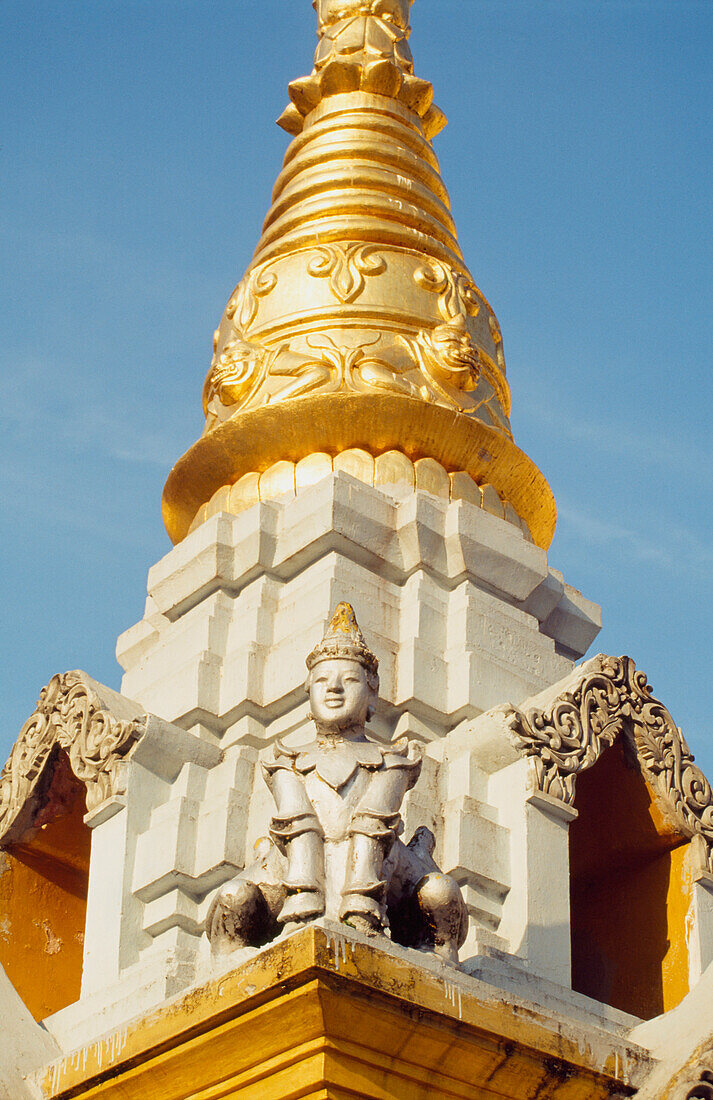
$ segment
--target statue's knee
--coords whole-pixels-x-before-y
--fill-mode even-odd
[[[418,886],[416,893],[419,906],[433,932],[437,943],[448,941],[457,947],[461,946],[467,936],[467,910],[459,887],[455,880],[448,875],[434,872],[426,876]]]
[[[217,901],[220,906],[232,912],[247,911],[259,907],[261,893],[258,886],[249,880],[237,879],[226,884],[217,896]]]
[[[460,890],[456,882],[448,875],[438,872],[434,872],[426,876],[418,886],[417,895],[421,906],[435,912],[441,909],[450,909],[462,901]]]
[[[236,945],[256,945],[269,938],[273,919],[264,895],[258,886],[249,880],[237,879],[227,884],[218,894],[212,904],[207,918],[206,929],[213,951],[220,953],[229,950]]]

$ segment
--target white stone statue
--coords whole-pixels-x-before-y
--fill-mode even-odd
[[[350,604],[338,605],[323,641],[307,657],[307,688],[317,736],[310,744],[293,749],[276,742],[273,759],[262,766],[276,805],[268,839],[259,842],[257,861],[224,886],[213,901],[207,920],[207,932],[214,952],[223,953],[240,946],[265,944],[286,927],[294,927],[325,915],[369,934],[390,932],[392,939],[407,946],[433,950],[455,964],[467,931],[467,914],[457,882],[440,872],[432,857],[435,838],[427,828],[419,828],[407,846],[398,838],[402,828],[400,810],[405,793],[417,782],[422,764],[418,747],[405,739],[385,746],[368,739],[364,730],[378,700],[378,661],[363,639]]]

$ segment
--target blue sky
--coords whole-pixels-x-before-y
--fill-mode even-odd
[[[316,22],[308,0],[134,0],[5,0],[0,7],[0,166],[0,321],[3,399],[0,405],[0,502],[3,527],[2,616],[3,759],[51,673],[77,667],[118,688],[115,637],[142,615],[147,568],[170,548],[160,517],[160,493],[170,466],[202,430],[200,400],[213,329],[254,248],[288,138],[272,123],[285,105],[287,81],[310,70]],[[712,108],[713,4],[699,0],[416,0],[412,41],[418,75],[431,79],[450,123],[436,143],[466,259],[503,325],[516,440],[549,477],[561,514],[549,560],[572,584],[603,605],[604,628],[592,650],[633,656],[682,729],[704,769],[713,777],[713,732],[709,710],[713,600],[711,366],[713,359]]]

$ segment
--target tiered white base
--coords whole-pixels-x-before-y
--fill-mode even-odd
[[[450,502],[422,491],[377,490],[340,471],[291,498],[259,504],[238,516],[214,515],[150,570],[145,617],[119,639],[118,656],[125,670],[122,693],[212,748],[204,760],[197,753],[172,775],[145,756],[131,763],[124,807],[94,827],[88,922],[103,931],[103,950],[86,953],[82,1000],[54,1020],[58,1033],[100,1033],[123,1018],[184,988],[210,965],[202,926],[212,892],[248,860],[257,839],[266,833],[273,806],[257,764],[277,736],[296,744],[312,737],[304,689],[305,657],[320,637],[336,603],[347,599],[355,608],[361,628],[380,661],[380,704],[370,732],[382,741],[406,735],[424,744],[423,774],[404,806],[405,835],[424,823],[436,834],[438,863],[461,883],[471,916],[471,931],[461,956],[472,970],[480,958],[506,953],[517,968],[566,986],[569,980],[568,892],[566,822],[529,792],[529,763],[481,727],[470,729],[481,713],[504,702],[519,702],[563,677],[597,635],[600,611],[548,568],[546,555],[512,524],[462,500]]]

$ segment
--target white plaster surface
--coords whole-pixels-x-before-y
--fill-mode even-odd
[[[489,802],[498,809],[499,819],[508,832],[510,840],[510,889],[503,902],[498,932],[509,945],[509,951],[518,957],[528,972],[568,988],[571,980],[570,948],[568,823],[537,796],[533,798],[532,762],[527,759],[521,759],[491,774],[488,785]]]
[[[713,876],[705,872],[699,874],[697,880],[693,882],[693,895],[687,922],[687,932],[689,955],[689,986],[692,990],[703,974],[713,963]]]
[[[337,472],[296,497],[260,504],[238,516],[215,515],[150,570],[145,619],[119,639],[118,656],[126,668],[123,690],[148,708],[223,750],[220,766],[197,770],[190,798],[178,782],[149,812],[136,837],[131,896],[143,904],[142,930],[156,945],[172,927],[199,936],[209,893],[247,861],[270,818],[271,799],[255,766],[275,737],[294,743],[311,738],[304,692],[304,660],[338,600],[349,599],[380,662],[380,708],[370,727],[383,740],[407,734],[428,747],[423,775],[403,807],[406,839],[420,823],[435,831],[439,863],[460,882],[474,923],[465,956],[487,940],[495,948],[507,948],[512,940],[497,934],[510,885],[511,836],[488,801],[486,769],[504,766],[486,747],[484,765],[476,767],[469,724],[492,705],[534,694],[568,673],[578,644],[589,645],[599,626],[598,610],[548,568],[546,555],[511,524],[465,502],[449,502],[422,492],[398,495],[370,487]],[[566,981],[567,959],[539,962],[541,971]],[[451,732],[463,745],[444,771],[440,762]],[[517,949],[523,952],[527,913],[516,930]],[[562,639],[552,638],[553,613],[559,613]],[[533,884],[516,894],[521,906],[535,892]]]
[[[632,1040],[650,1050],[659,1063],[652,1072],[645,1085],[637,1096],[637,1100],[659,1100],[674,1075],[692,1058],[699,1052],[707,1052],[706,1067],[713,1070],[713,964],[710,964],[695,987],[677,1007],[658,1017],[640,1024],[631,1031]],[[693,1072],[690,1084],[696,1083],[699,1074]],[[680,1092],[682,1099],[688,1090],[684,1087]]]
[[[59,1055],[59,1047],[47,1030],[35,1021],[8,978],[4,969],[0,964],[0,1019],[1,1023],[0,1054],[0,1100],[18,1100],[36,1096],[24,1078]]]
[[[220,736],[244,715],[252,713],[266,728],[299,702],[306,642],[316,639],[338,595],[349,599],[382,664],[382,703],[447,728],[498,703],[530,695],[563,676],[599,630],[598,610],[548,568],[545,554],[512,526],[465,501],[448,502],[420,491],[399,499],[338,472],[291,499],[260,504],[238,516],[216,515],[195,531],[150,570],[146,618],[119,638],[117,654],[126,671],[122,691],[152,711],[187,728],[197,721]],[[561,637],[551,628],[556,611]]]

